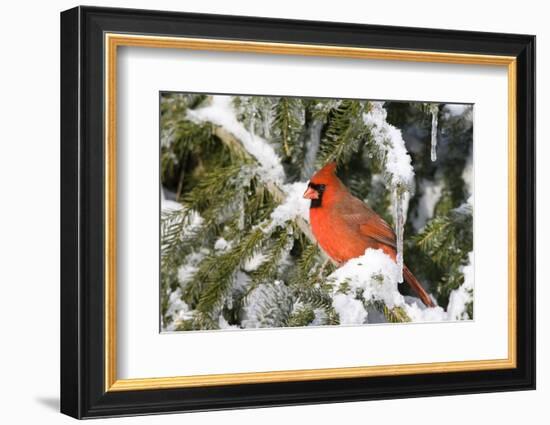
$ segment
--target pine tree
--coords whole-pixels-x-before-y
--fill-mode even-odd
[[[161,177],[164,202],[161,217],[161,317],[163,330],[193,330],[232,327],[272,327],[340,324],[343,315],[334,299],[344,297],[356,306],[367,322],[402,322],[421,319],[410,298],[401,299],[397,289],[390,295],[375,291],[380,285],[407,290],[391,277],[374,270],[366,282],[338,278],[335,266],[318,247],[311,234],[304,212],[296,206],[307,180],[316,169],[330,161],[339,163],[339,175],[354,194],[365,201],[397,229],[398,238],[403,235],[404,254],[407,264],[443,307],[447,306],[452,293],[465,285],[464,268],[468,266],[472,249],[472,224],[471,189],[467,184],[472,142],[471,107],[396,102],[253,96],[211,96],[175,93],[161,93]],[[470,301],[459,318],[473,318],[472,305]],[[432,162],[434,121],[437,159]]]

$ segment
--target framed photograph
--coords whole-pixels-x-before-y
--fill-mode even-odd
[[[61,13],[61,256],[61,412],[79,418],[535,389],[535,36],[87,7],[78,7]]]

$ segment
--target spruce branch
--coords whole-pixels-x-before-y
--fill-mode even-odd
[[[410,322],[411,320],[404,309],[401,307],[395,307],[391,309],[385,305],[383,307],[383,312],[386,319],[389,323],[399,323]]]
[[[285,284],[279,281],[263,284],[254,290],[247,299],[243,308],[244,316],[243,324],[247,327],[275,327],[288,326],[288,323],[294,310],[295,300],[288,288]]]
[[[281,97],[274,106],[274,113],[275,117],[273,122],[275,133],[275,140],[281,145],[283,155],[285,159],[292,158],[296,153],[301,150],[298,144],[305,120],[303,105],[299,98]]]
[[[201,286],[200,295],[196,309],[201,313],[210,315],[211,317],[214,310],[221,307],[225,296],[228,292],[233,281],[236,269],[241,266],[255,254],[266,236],[259,228],[252,231],[245,237],[234,247],[227,252],[213,258],[212,261],[206,263],[207,269],[201,263],[201,269],[197,274],[203,280],[200,285]],[[210,268],[215,264],[215,268]]]
[[[266,281],[274,280],[277,274],[279,266],[279,262],[285,253],[292,248],[294,238],[292,234],[284,227],[276,230],[267,244],[269,246],[264,251],[269,261],[265,261],[255,270],[250,273],[253,282],[249,290],[250,291],[259,284]]]
[[[466,205],[450,211],[447,215],[434,217],[425,227],[422,232],[417,235],[414,240],[420,249],[432,258],[435,263],[443,267],[447,267],[454,264],[459,264],[466,260],[468,254],[472,249],[473,242],[472,225],[472,212],[471,207]]]
[[[314,311],[311,307],[307,306],[300,306],[292,312],[287,321],[285,326],[292,327],[303,327],[308,325],[315,319],[315,315]]]
[[[413,240],[422,253],[428,256],[438,269],[441,276],[437,283],[436,290],[439,302],[445,303],[448,301],[450,293],[461,286],[464,282],[464,277],[460,268],[468,263],[468,255],[473,249],[473,226],[472,207],[467,203],[459,207],[451,210],[446,215],[439,215],[428,222],[424,228]]]
[[[365,107],[363,102],[355,100],[343,100],[329,117],[328,126],[321,143],[318,161],[320,165],[333,161],[340,163],[344,163],[350,160],[351,155],[357,152],[361,143],[366,135],[367,130],[362,118],[362,114]]]

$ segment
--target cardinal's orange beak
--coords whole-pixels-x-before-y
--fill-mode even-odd
[[[308,199],[317,199],[319,198],[319,194],[317,191],[310,187],[308,187],[303,196],[303,198]]]

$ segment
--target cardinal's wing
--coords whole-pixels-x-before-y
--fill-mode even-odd
[[[354,227],[357,226],[359,232],[365,236],[377,242],[391,247],[396,249],[396,236],[390,225],[385,221],[375,212],[364,203],[355,197],[351,197],[336,206],[338,215],[349,225]]]

